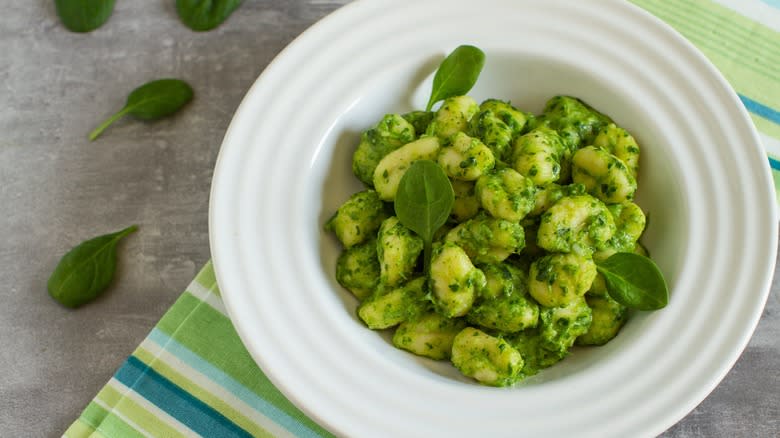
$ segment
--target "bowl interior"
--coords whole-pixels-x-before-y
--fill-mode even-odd
[[[667,135],[662,122],[644,110],[642,102],[632,97],[630,89],[623,89],[599,72],[551,55],[486,49],[486,64],[475,87],[468,94],[479,102],[488,98],[508,100],[522,110],[539,114],[550,97],[562,94],[578,97],[609,116],[636,137],[641,149],[640,172],[636,201],[648,216],[648,226],[642,240],[665,275],[674,299],[679,299],[674,292],[676,280],[683,268],[688,249],[689,215],[682,172],[676,161],[673,142]],[[402,367],[415,372],[447,377],[471,383],[447,363],[428,360],[395,349],[390,342],[391,332],[370,332],[356,316],[357,300],[335,281],[335,264],[342,247],[331,234],[323,231],[323,224],[351,194],[364,189],[351,170],[351,160],[361,132],[373,125],[386,113],[400,113],[424,108],[430,91],[433,73],[444,54],[430,58],[398,65],[388,73],[375,75],[363,84],[362,91],[337,119],[320,144],[311,163],[313,171],[308,182],[306,224],[311,234],[318,237],[311,240],[311,251],[321,255],[320,274],[330,286],[334,299],[338,299],[345,312],[333,318],[350,318],[361,339],[371,344],[371,349]],[[622,344],[636,343],[652,313],[638,313],[631,318],[618,336],[602,348],[578,348],[564,361],[526,381],[525,385],[545,382],[596,365],[620,349]]]

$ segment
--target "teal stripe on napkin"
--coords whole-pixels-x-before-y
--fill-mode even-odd
[[[773,7],[780,9],[780,0],[760,0],[767,4]]]
[[[780,125],[780,111],[769,107],[761,103],[740,94],[739,96],[748,111],[756,115],[764,118],[776,124]]]
[[[204,436],[217,438],[222,437],[251,437],[252,435],[238,426],[230,420],[194,396],[161,375],[132,355],[115,374],[115,378],[129,387],[146,399],[185,425],[191,430]]]

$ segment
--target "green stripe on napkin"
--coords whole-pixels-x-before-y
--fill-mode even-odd
[[[64,434],[71,438],[104,437],[181,437],[198,435],[211,437],[268,436],[331,436],[328,432],[309,419],[283,396],[257,366],[243,346],[226,314],[211,263],[208,263],[140,345]],[[709,0],[631,0],[670,24],[702,50],[732,84],[759,130],[769,142],[774,142],[768,157],[776,188],[780,186],[780,114],[780,33]]]

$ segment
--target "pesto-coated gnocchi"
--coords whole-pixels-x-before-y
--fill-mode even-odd
[[[434,159],[438,154],[440,147],[439,140],[435,137],[424,137],[406,144],[384,156],[379,162],[374,170],[373,179],[373,185],[380,198],[384,201],[390,201],[394,200],[399,184],[405,172],[414,161],[428,159]]]
[[[626,166],[620,159],[606,151],[592,146],[588,146],[578,150],[572,158],[572,175],[573,181],[584,185],[589,193],[606,203],[619,203],[631,201],[636,190],[636,181]]]
[[[454,202],[451,213],[452,218],[457,224],[473,217],[479,212],[481,205],[476,193],[476,183],[470,181],[452,180],[451,183],[454,193]]]
[[[493,386],[507,386],[516,382],[523,367],[523,360],[521,354],[502,338],[492,336],[480,330],[470,327],[466,327],[454,338],[451,361],[465,375],[473,378],[483,384]]]
[[[494,299],[513,294],[517,291],[521,295],[527,293],[527,284],[525,272],[519,268],[509,263],[496,263],[494,264],[486,264],[480,265],[482,270],[486,277],[486,283],[484,288],[480,292],[481,299]]]
[[[586,301],[588,305],[592,310],[592,321],[587,331],[576,339],[577,345],[602,345],[614,338],[627,319],[627,308],[611,298],[606,294],[601,296],[589,295],[586,296]]]
[[[556,132],[545,128],[538,128],[518,138],[513,145],[511,166],[524,176],[532,180],[534,184],[540,186],[557,181],[561,178],[565,179],[569,173],[568,160],[571,155]]]
[[[415,319],[408,320],[400,324],[394,333],[392,341],[395,346],[418,355],[438,360],[451,358],[452,347],[455,336],[466,327],[466,321],[461,318],[449,318],[435,312],[429,312]]]
[[[482,140],[491,150],[498,161],[505,161],[511,151],[512,142],[521,134],[528,120],[529,116],[514,108],[509,103],[494,99],[488,99],[480,105],[478,114],[469,121],[469,134]]]
[[[380,283],[385,286],[394,287],[406,281],[413,273],[420,255],[423,249],[423,240],[399,222],[398,217],[392,216],[384,220],[378,232],[377,247],[377,253],[380,270]]]
[[[504,219],[493,218],[483,214],[458,225],[448,232],[444,240],[458,244],[475,263],[495,263],[503,261],[512,254],[520,254],[525,244],[524,229],[518,222],[508,221]]]
[[[538,216],[546,211],[559,200],[565,196],[572,196],[581,195],[586,193],[584,185],[578,184],[572,184],[564,186],[555,183],[551,183],[538,187],[535,193],[534,206],[528,216]]]
[[[476,183],[476,195],[481,206],[494,217],[511,221],[520,221],[531,211],[535,204],[535,186],[532,180],[525,177],[511,168],[503,168],[480,176]]]
[[[449,177],[456,180],[473,181],[493,168],[495,164],[495,159],[490,149],[482,141],[477,138],[471,137],[462,132],[458,132],[451,137],[451,144],[442,148],[438,156],[438,163]]]
[[[577,338],[587,332],[591,325],[592,321],[592,309],[588,306],[584,297],[580,297],[563,306],[557,307],[543,307],[540,313],[540,335],[542,342],[542,346],[548,350],[553,351],[566,352],[574,343]]]
[[[426,132],[430,135],[438,137],[443,143],[449,143],[450,139],[458,133],[466,133],[469,122],[474,115],[479,111],[479,107],[476,101],[472,98],[468,96],[459,96],[446,99],[435,113],[431,122],[428,126]]]
[[[465,315],[471,308],[478,292],[485,286],[486,280],[484,273],[473,265],[465,251],[456,244],[451,242],[445,242],[436,248],[432,256],[429,275],[433,302],[439,312],[448,317],[457,317]]]
[[[516,138],[522,133],[528,122],[532,117],[530,114],[523,112],[512,106],[510,102],[496,99],[488,99],[480,104],[479,111],[490,111],[502,121],[503,121],[510,130],[512,139]]]
[[[591,258],[572,253],[564,254],[559,253],[547,255],[536,260],[531,264],[529,276],[529,291],[532,297],[539,303],[548,307],[556,307],[563,306],[583,296],[591,286],[597,273],[596,266]]]
[[[638,205],[631,202],[609,205],[608,207],[615,221],[616,227],[616,231],[610,241],[610,247],[618,251],[632,252],[645,228],[646,220],[644,213]]]
[[[382,223],[388,216],[389,209],[381,200],[376,192],[371,189],[353,194],[345,203],[341,205],[333,216],[326,222],[325,227],[328,231],[333,231],[345,248],[349,248],[357,244],[376,238],[376,233]]]
[[[624,129],[617,126],[612,122],[599,131],[593,142],[593,146],[603,149],[620,159],[626,166],[632,177],[637,178],[639,165],[639,147],[635,139]]]
[[[354,174],[368,186],[373,186],[373,177],[375,168],[384,156],[396,149],[414,140],[416,136],[414,126],[401,116],[396,114],[388,114],[375,126],[362,134],[360,143],[355,151],[352,164]]]
[[[595,251],[606,248],[615,231],[615,224],[614,219],[604,203],[589,195],[566,196],[559,200],[541,216],[537,237],[537,242],[540,247],[548,251],[566,253],[573,252],[579,254],[590,255]]]
[[[525,274],[513,266],[505,264],[488,265],[482,269],[487,279],[486,292],[479,298],[467,315],[468,323],[490,330],[506,333],[514,333],[537,325],[539,316],[539,305],[528,295]]]
[[[425,277],[418,277],[397,288],[377,288],[372,295],[362,302],[358,308],[358,315],[370,329],[383,329],[394,326],[424,313],[430,308],[430,304],[425,298],[424,286],[426,281]]]
[[[361,301],[372,293],[379,282],[381,273],[379,262],[377,255],[377,249],[376,238],[348,248],[341,253],[337,261],[336,272],[336,278],[339,283],[351,292],[357,299]]]
[[[513,137],[513,131],[500,117],[491,110],[482,110],[470,120],[468,134],[481,139],[485,145],[489,147],[494,157],[498,160],[502,160],[506,154]]]
[[[540,371],[553,365],[562,360],[567,354],[569,350],[562,350],[554,345],[549,345],[542,339],[540,327],[529,329],[510,335],[505,339],[519,352],[524,360],[524,365],[520,374],[520,379],[536,375]]]
[[[393,330],[392,343],[395,347],[432,360],[449,360],[463,374],[484,385],[509,386],[565,359],[573,345],[599,346],[616,337],[631,313],[609,295],[605,280],[596,265],[616,252],[646,253],[639,241],[647,223],[644,212],[634,203],[640,151],[637,139],[609,118],[573,96],[555,96],[548,101],[542,113],[534,116],[503,100],[489,99],[479,104],[468,95],[446,98],[436,110],[387,115],[362,135],[353,157],[353,172],[368,188],[350,197],[325,224],[344,248],[336,263],[336,281],[353,294],[358,302],[357,318],[372,330]],[[451,210],[441,213],[447,222],[423,237],[411,230],[416,227],[395,216],[393,206],[403,175],[418,160],[431,160],[442,169],[441,181],[450,183],[454,199]]]
[[[609,118],[595,110],[577,98],[566,96],[555,96],[546,103],[544,112],[533,120],[533,127],[544,126],[555,130],[561,137],[566,147],[572,152],[581,147],[591,144],[596,133],[604,126],[611,122]]]

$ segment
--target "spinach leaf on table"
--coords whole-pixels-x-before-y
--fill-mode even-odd
[[[227,19],[241,4],[243,0],[176,0],[176,6],[177,12],[182,22],[191,29],[197,31],[207,31],[215,28]]]
[[[117,255],[116,247],[119,240],[139,229],[135,224],[125,229],[88,240],[76,246],[64,255],[50,277],[47,284],[49,294],[64,306],[75,308],[93,300],[98,296],[108,287],[112,280],[115,272]]]
[[[115,0],[55,0],[56,11],[61,21],[66,28],[74,32],[89,32],[98,28],[104,24],[111,16],[115,4]]]
[[[89,135],[90,141],[94,140],[109,126],[124,115],[130,115],[143,120],[156,120],[172,114],[181,108],[193,98],[193,90],[186,82],[176,79],[161,79],[144,84],[131,92],[124,107],[118,112],[105,121]]]

